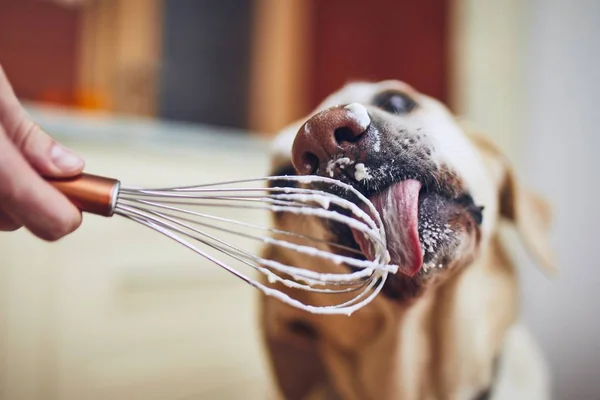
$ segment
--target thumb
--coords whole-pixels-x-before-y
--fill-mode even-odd
[[[9,138],[21,153],[38,173],[50,177],[66,177],[79,174],[84,168],[84,160],[58,143],[30,119],[15,95],[1,65],[0,66],[0,125],[5,131]]]
[[[23,155],[37,172],[48,177],[66,177],[76,175],[82,172],[84,165],[84,160],[73,152],[57,142],[36,124],[24,116],[22,123],[18,124],[19,129],[11,135],[11,139]]]

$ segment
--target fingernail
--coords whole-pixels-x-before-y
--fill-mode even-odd
[[[57,143],[52,147],[51,154],[51,159],[54,164],[58,168],[63,171],[71,171],[79,169],[83,166],[84,160],[79,156],[75,154],[61,145]]]

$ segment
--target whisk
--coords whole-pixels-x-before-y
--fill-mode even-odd
[[[81,211],[107,217],[117,215],[141,224],[171,238],[263,292],[287,304],[313,313],[349,315],[372,301],[381,290],[389,273],[395,273],[399,267],[389,264],[384,227],[379,215],[370,201],[353,187],[333,179],[315,176],[274,176],[181,187],[147,189],[122,186],[119,180],[85,173],[73,178],[47,180],[69,198]],[[342,224],[362,234],[372,247],[374,256],[371,261],[359,256],[355,249],[308,235],[235,219],[206,212],[211,208],[220,208],[228,213],[257,211],[294,214],[307,217],[312,216]],[[261,257],[239,245],[240,240],[275,246],[350,267],[344,269],[345,273],[320,273]],[[232,263],[238,263],[265,275],[269,283],[280,283],[290,288],[333,295],[345,293],[344,300],[325,305],[306,304],[277,289],[268,286],[232,267]],[[352,193],[366,208],[367,212],[358,205],[340,196],[324,191],[299,187],[277,186],[282,182],[322,182],[347,193]],[[209,248],[228,258],[227,262],[209,253]],[[222,238],[224,234],[237,236],[236,244]],[[344,214],[333,209],[345,209]],[[300,245],[292,240],[302,240]]]

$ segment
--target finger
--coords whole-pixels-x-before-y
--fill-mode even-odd
[[[6,232],[13,231],[17,230],[22,227],[22,225],[16,222],[10,217],[1,210],[0,211],[0,231],[4,231]]]
[[[28,117],[24,109],[16,97],[6,76],[0,65],[0,123],[9,137],[31,165],[42,175],[53,177],[60,177],[73,176],[82,172],[85,163],[82,158],[63,146],[59,144]]]
[[[36,124],[26,118],[19,126],[18,130],[12,135],[12,139],[16,146],[33,167],[42,175],[50,177],[67,177],[76,175],[82,172],[84,165],[84,160],[73,152],[57,142],[46,133]]]
[[[59,239],[75,230],[81,223],[81,212],[63,195],[39,176],[31,167],[0,128],[0,175],[0,208],[15,222],[23,225],[34,234],[42,239],[51,241]]]

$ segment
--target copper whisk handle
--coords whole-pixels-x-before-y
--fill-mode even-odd
[[[113,215],[116,206],[116,202],[120,184],[119,180],[84,173],[72,178],[44,178],[51,184],[67,197],[76,207],[85,212],[102,216],[109,217]]]

